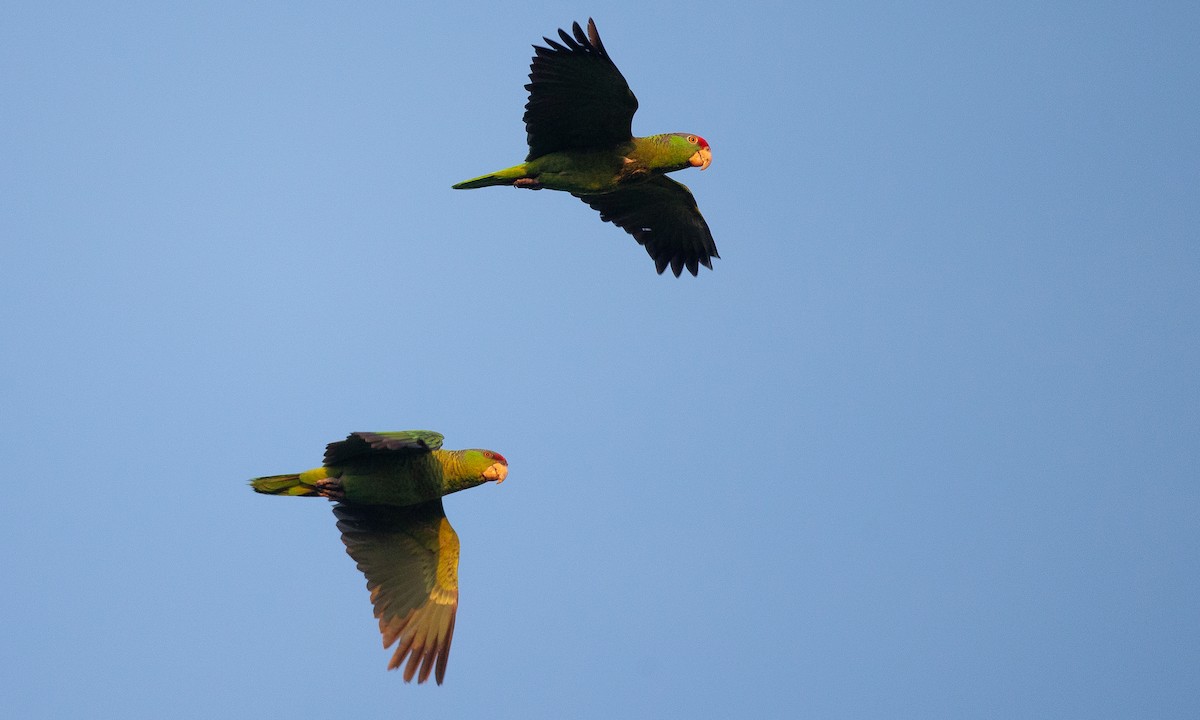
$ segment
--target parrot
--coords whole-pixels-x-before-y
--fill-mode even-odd
[[[633,236],[648,252],[660,275],[669,266],[677,278],[685,267],[695,277],[700,264],[712,269],[711,258],[719,257],[713,237],[688,187],[667,177],[667,173],[690,167],[708,168],[713,158],[708,141],[696,133],[669,133],[634,138],[630,125],[639,103],[602,43],[593,20],[589,18],[586,35],[577,21],[570,34],[559,28],[560,42],[543,37],[548,47],[534,45],[524,117],[529,151],[524,163],[455,184],[453,189],[470,189],[499,185],[538,190],[544,188],[569,192],[600,213],[601,221],[611,222]]]
[[[273,495],[325,497],[337,503],[333,510],[347,551],[365,577],[386,650],[399,641],[387,669],[398,669],[407,657],[403,680],[424,683],[434,670],[438,686],[444,681],[458,604],[459,539],[444,513],[442,496],[489,482],[502,483],[508,474],[508,461],[498,452],[479,449],[443,450],[441,433],[423,430],[388,432],[353,432],[345,440],[327,444],[322,466],[300,473],[258,477],[249,481],[253,491]]]

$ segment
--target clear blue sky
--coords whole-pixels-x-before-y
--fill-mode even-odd
[[[0,21],[0,432],[6,509],[0,528],[0,705],[10,717],[183,718],[240,717],[732,718],[1198,717],[1200,709],[1200,416],[1200,11],[1194,3],[666,3],[306,4],[14,3]],[[462,600],[446,685],[417,687],[388,672],[362,578],[342,549],[328,502],[253,495],[248,477],[310,468],[347,431],[411,428],[443,431],[449,447],[492,447],[511,460],[509,481],[449,497],[446,509],[462,540]],[[723,259],[698,278],[661,277],[632,240],[565,193],[450,189],[452,183],[520,160],[530,43],[590,14],[641,103],[635,132],[694,131],[712,142],[714,165],[682,173],[711,226]]]

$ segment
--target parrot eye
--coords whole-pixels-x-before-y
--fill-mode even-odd
[[[690,135],[686,138],[688,142],[693,144],[697,144],[698,140],[697,136],[691,135]]]

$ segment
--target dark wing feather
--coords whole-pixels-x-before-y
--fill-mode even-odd
[[[460,541],[445,517],[441,499],[409,507],[338,504],[334,509],[347,551],[364,574],[386,648],[399,641],[388,666],[389,670],[398,668],[408,658],[403,676],[406,683],[416,675],[418,683],[424,682],[435,669],[435,682],[442,685],[452,640],[458,601],[457,573]]]
[[[697,275],[699,264],[712,269],[711,258],[719,256],[710,230],[687,187],[664,176],[655,177],[610,193],[595,195],[575,195],[600,213],[602,221],[611,222],[628,232],[644,247],[655,263],[657,272],[661,274],[669,264],[677,278],[685,266],[692,275]]]
[[[440,433],[420,430],[389,432],[352,432],[345,440],[328,444],[324,457],[324,464],[328,466],[344,464],[348,459],[391,454],[418,454],[441,448],[443,437]]]
[[[589,19],[587,35],[577,22],[572,25],[573,36],[560,29],[561,43],[545,38],[548,47],[534,46],[535,54],[531,64],[530,83],[525,86],[529,93],[524,119],[530,149],[526,161],[552,152],[606,148],[627,142],[632,138],[631,123],[638,104],[626,81],[605,50],[593,21]]]

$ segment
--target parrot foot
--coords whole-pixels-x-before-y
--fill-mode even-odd
[[[320,495],[334,501],[345,501],[345,492],[340,480],[327,478],[318,481],[314,484]]]
[[[513,186],[519,188],[524,188],[534,190],[538,190],[542,189],[540,182],[534,178],[525,177],[516,179],[513,183]]]

